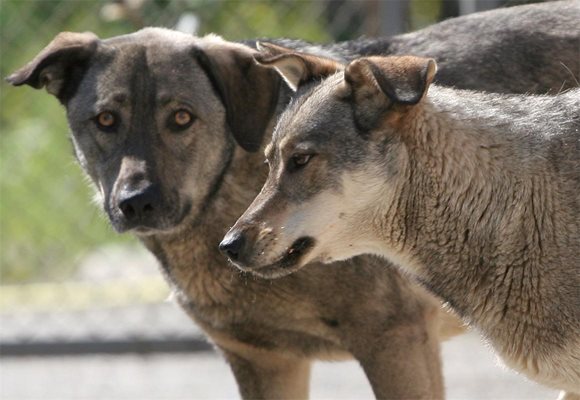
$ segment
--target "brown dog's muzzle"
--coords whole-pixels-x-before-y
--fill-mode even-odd
[[[149,184],[138,190],[128,191],[121,191],[117,199],[117,206],[126,222],[129,227],[142,226],[152,226],[156,216],[159,212],[161,208],[162,198],[162,194],[159,185],[153,184]]]
[[[148,174],[148,166],[145,161],[128,157],[122,160],[121,166],[107,204],[107,211],[110,220],[115,229],[120,232],[132,230],[138,233],[149,233],[156,231],[168,229],[180,222],[184,216],[181,203],[177,197],[165,192],[162,186],[157,179],[152,179]]]

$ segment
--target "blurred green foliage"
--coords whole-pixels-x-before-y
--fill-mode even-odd
[[[2,82],[0,93],[0,122],[2,130],[0,146],[0,233],[0,259],[2,283],[55,279],[72,274],[77,260],[87,250],[108,240],[114,235],[97,208],[90,204],[91,191],[76,166],[68,140],[64,110],[55,98],[29,88],[13,88]],[[0,12],[1,42],[0,76],[4,77],[27,62],[61,30],[97,30],[111,35],[131,30],[127,24],[115,23],[107,26],[94,17],[96,11],[85,1],[24,1],[2,0]]]

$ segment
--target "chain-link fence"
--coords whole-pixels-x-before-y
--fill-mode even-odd
[[[0,170],[1,210],[1,232],[0,343],[5,354],[95,351],[145,350],[154,348],[153,343],[165,350],[194,348],[199,336],[192,324],[174,305],[163,302],[170,293],[157,270],[156,261],[131,237],[114,233],[97,207],[91,204],[91,191],[74,161],[68,140],[64,111],[53,97],[27,88],[14,89],[4,84],[0,88],[1,160]],[[499,1],[441,1],[321,0],[315,1],[121,0],[112,2],[71,0],[0,0],[1,41],[0,46],[0,74],[4,77],[27,62],[60,31],[92,31],[103,37],[127,33],[145,26],[162,26],[175,28],[199,35],[215,31],[230,40],[258,37],[292,37],[318,42],[350,39],[361,35],[374,36],[418,28],[446,17],[498,5]]]

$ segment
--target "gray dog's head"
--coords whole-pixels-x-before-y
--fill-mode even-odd
[[[374,215],[373,201],[393,195],[385,187],[404,179],[405,155],[399,125],[409,123],[415,106],[421,101],[436,72],[434,60],[415,57],[371,57],[358,59],[341,68],[329,60],[290,53],[260,60],[265,64],[275,67],[292,86],[296,87],[315,78],[326,78],[321,84],[308,89],[289,106],[280,117],[271,142],[265,150],[270,172],[262,191],[226,236],[221,245],[240,268],[264,277],[279,277],[293,272],[314,261],[329,262],[349,258],[362,253],[373,253],[374,242],[368,233],[374,219],[380,220],[380,215]]]
[[[26,84],[36,88],[44,87],[65,105],[77,159],[96,187],[104,208],[116,230],[133,232],[142,235],[169,231],[186,222],[192,223],[204,212],[204,208],[218,188],[237,144],[247,151],[257,151],[277,103],[279,77],[272,71],[255,63],[252,50],[244,46],[226,42],[213,35],[201,38],[162,29],[148,28],[133,34],[101,40],[92,33],[61,33],[27,65],[7,78],[14,85]]]

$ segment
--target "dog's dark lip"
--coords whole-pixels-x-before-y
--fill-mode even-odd
[[[251,267],[236,265],[239,268],[245,272],[249,272],[260,277],[267,278],[273,278],[285,276],[301,268],[300,262],[307,253],[315,247],[315,239],[311,237],[300,237],[293,243],[279,260],[273,263],[263,266]]]
[[[147,235],[151,235],[165,231],[166,229],[153,226],[139,225],[141,224],[134,225],[130,225],[124,224],[120,226],[116,224],[112,224],[114,228],[117,233],[127,233],[134,234],[142,236]]]
[[[117,233],[129,233],[141,236],[149,236],[159,234],[166,234],[173,231],[188,221],[188,216],[191,212],[192,208],[191,202],[186,202],[178,217],[173,220],[172,218],[164,219],[166,223],[156,224],[157,223],[149,224],[139,222],[132,224],[128,223],[122,219],[120,221],[114,219],[109,213],[109,219],[113,227]]]

